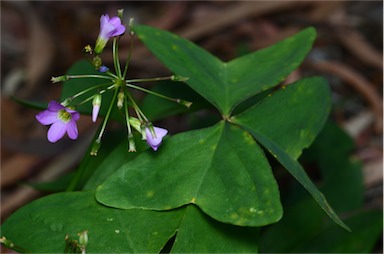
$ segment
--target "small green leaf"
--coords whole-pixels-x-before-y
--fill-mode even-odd
[[[219,221],[244,226],[260,226],[276,222],[281,218],[282,212],[277,185],[268,162],[262,150],[248,133],[233,125],[221,122],[212,127],[201,130],[192,131],[176,135],[165,141],[161,148],[155,153],[151,151],[143,153],[130,163],[126,164],[98,188],[96,195],[98,201],[108,206],[125,209],[138,208],[161,210],[168,210],[192,203],[198,205],[205,213]]]
[[[255,52],[225,63],[191,42],[178,36],[168,32],[147,26],[135,26],[135,31],[140,39],[155,55],[161,61],[172,71],[176,74],[190,78],[185,82],[219,109],[222,115],[229,116],[233,108],[238,104],[246,99],[251,97],[276,85],[280,82],[291,72],[299,66],[310,49],[317,33],[311,28],[306,29],[296,35],[267,48]]]
[[[169,239],[175,234],[183,214],[181,210],[177,210],[170,212],[159,212],[144,210],[124,210],[109,208],[97,203],[94,197],[94,192],[67,192],[52,195],[36,200],[15,212],[2,226],[2,235],[18,246],[35,253],[64,253],[65,243],[64,237],[68,234],[74,239],[78,239],[77,234],[87,229],[89,239],[85,253],[158,253]]]

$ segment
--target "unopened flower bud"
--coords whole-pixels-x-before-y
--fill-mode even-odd
[[[190,108],[193,103],[185,100],[177,99],[176,98],[177,103],[178,103],[185,106],[185,107]]]
[[[121,20],[123,17],[123,15],[124,9],[120,9],[117,11],[117,15]]]
[[[56,83],[69,80],[69,79],[68,75],[62,75],[64,76],[53,77],[51,78],[51,82],[54,83]]]
[[[129,116],[129,124],[135,129],[139,132],[143,131],[142,130],[141,127],[141,123],[139,119],[131,116],[130,118]]]
[[[140,132],[142,135],[142,140],[146,140],[147,139],[146,132],[146,125],[142,124],[140,126]]]
[[[120,110],[123,106],[124,100],[124,91],[120,91],[117,96],[117,106]]]
[[[92,63],[94,66],[96,70],[99,70],[100,69],[102,65],[102,61],[100,57],[99,56],[95,56],[92,61]]]
[[[101,145],[101,141],[100,139],[96,139],[92,146],[92,148],[90,154],[90,155],[95,156],[97,156],[99,149]]]
[[[102,97],[101,94],[96,94],[93,99],[92,103],[93,107],[92,114],[92,121],[95,122],[96,122],[97,117],[100,109]]]
[[[127,151],[132,152],[136,152],[136,148],[134,139],[133,135],[129,135],[128,138],[129,146],[129,150]]]
[[[14,243],[6,238],[7,237],[2,236],[0,239],[0,243],[5,245],[5,246],[9,248],[13,248],[14,247]]]
[[[129,28],[129,32],[132,37],[135,33],[134,32],[134,27],[133,29],[134,23],[134,18],[130,18],[128,26]]]
[[[78,233],[79,239],[79,243],[84,249],[86,245],[87,245],[88,241],[88,233],[87,235],[88,231],[86,230],[80,233]]]
[[[171,78],[172,81],[177,81],[184,82],[188,80],[190,78],[188,77],[179,76],[175,75],[172,75]]]

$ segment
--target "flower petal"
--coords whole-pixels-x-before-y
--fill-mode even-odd
[[[95,105],[93,106],[92,115],[92,121],[95,122],[96,122],[97,117],[100,109],[100,105]]]
[[[111,38],[112,37],[120,35],[124,33],[126,29],[124,25],[120,25],[116,27],[113,31],[113,32],[110,33]]]
[[[100,30],[102,30],[106,23],[107,24],[109,21],[109,16],[107,13],[106,15],[102,15],[100,18]]]
[[[65,107],[56,101],[51,101],[48,106],[48,110],[57,112],[58,111],[64,109],[65,109]]]
[[[120,26],[121,24],[121,19],[119,17],[115,16],[116,17],[112,17],[109,21],[109,23],[115,26],[116,27]]]
[[[80,116],[79,112],[78,112],[74,110],[70,110],[72,111],[67,110],[67,112],[71,113],[71,119],[75,120],[73,121],[78,121],[80,117]]]
[[[52,124],[48,131],[47,135],[48,139],[51,143],[54,143],[63,137],[67,129],[66,124],[61,121],[56,121],[56,122]]]
[[[74,140],[78,138],[78,131],[76,123],[73,119],[71,121],[67,123],[66,130],[68,135],[70,139]]]
[[[41,124],[45,125],[49,125],[52,124],[57,121],[59,121],[58,117],[58,113],[53,111],[48,110],[44,110],[46,111],[40,112],[37,116],[36,114],[36,118]]]
[[[146,133],[147,143],[151,146],[154,151],[156,151],[162,142],[163,137],[168,133],[168,130],[162,128],[156,127],[154,127],[154,131],[156,135],[156,137],[153,136],[152,133],[149,128],[146,128]]]

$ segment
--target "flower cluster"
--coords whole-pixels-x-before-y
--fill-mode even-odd
[[[137,85],[135,83],[164,80],[185,81],[185,77],[174,76],[144,79],[126,79],[127,72],[133,46],[133,38],[131,38],[131,46],[124,69],[121,68],[118,51],[118,45],[119,37],[124,35],[127,29],[122,20],[122,10],[119,10],[118,15],[110,18],[108,15],[102,15],[100,19],[100,31],[94,49],[89,45],[85,47],[84,51],[90,55],[94,55],[91,61],[93,65],[99,74],[86,75],[65,75],[57,77],[52,77],[52,83],[63,82],[71,79],[90,78],[98,78],[107,80],[106,83],[88,88],[72,96],[67,98],[60,103],[56,101],[51,101],[46,110],[36,115],[36,119],[43,125],[50,125],[47,136],[49,141],[53,143],[59,140],[67,133],[70,139],[74,140],[78,138],[78,132],[76,124],[81,115],[75,110],[76,106],[92,101],[92,121],[96,122],[101,108],[105,102],[103,100],[103,94],[107,92],[113,92],[112,100],[107,103],[108,107],[99,132],[92,146],[91,155],[97,155],[101,142],[102,137],[114,106],[124,114],[128,135],[129,151],[136,151],[135,141],[132,131],[134,129],[141,133],[142,139],[155,151],[157,151],[168,131],[162,128],[153,126],[149,120],[141,110],[135,101],[131,93],[130,89],[135,89],[161,97],[189,107],[192,103],[179,99],[172,98],[154,92]],[[112,49],[114,73],[104,65],[100,56],[108,42],[113,37]],[[129,34],[131,37],[135,36],[133,29],[133,20],[129,20]],[[131,115],[129,108],[132,108],[135,115]],[[74,103],[79,98],[83,99],[78,103]]]

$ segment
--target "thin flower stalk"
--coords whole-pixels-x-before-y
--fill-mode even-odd
[[[98,136],[93,145],[93,147],[90,154],[94,156],[96,156],[100,147],[101,141],[101,139],[103,135],[113,107],[115,101],[118,93],[118,89],[115,89],[115,91],[108,109],[106,115],[104,119],[100,130]]]
[[[130,35],[131,35],[130,44],[130,49],[128,50],[128,54],[127,59],[124,70],[123,74],[122,76],[124,80],[125,78],[127,73],[128,67],[131,59],[133,48],[133,44],[134,36],[131,32]]]
[[[117,38],[114,38],[113,43],[113,56],[115,71],[118,77],[122,78],[121,71],[120,63],[119,60],[118,51],[118,47]]]
[[[128,134],[127,134],[129,145],[128,151],[131,152],[136,152],[136,148],[135,143],[133,137],[132,131],[130,123],[130,118],[128,110],[128,102],[126,98],[125,97],[124,104],[125,117],[126,121],[127,129]]]
[[[188,109],[192,104],[192,102],[191,102],[177,98],[172,98],[152,91],[135,85],[129,84],[125,85],[128,87],[129,87],[145,92],[149,94],[155,95],[156,96],[173,102],[186,106]]]

